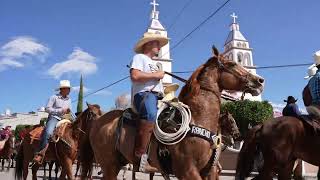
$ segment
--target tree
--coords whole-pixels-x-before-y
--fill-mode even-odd
[[[80,85],[78,97],[77,112],[79,113],[83,111],[83,83],[82,74],[80,80]]]
[[[243,101],[227,102],[223,104],[222,105],[222,111],[229,111],[233,116],[236,121],[240,131],[243,136],[245,135],[249,128],[249,126],[254,126],[267,120],[272,118],[273,116],[273,109],[271,104],[266,101],[258,102],[260,101],[253,101],[245,100]]]
[[[115,101],[115,102],[116,109],[124,109],[129,108],[131,104],[131,100],[129,99],[131,99],[129,94],[123,94],[119,96],[118,96]]]

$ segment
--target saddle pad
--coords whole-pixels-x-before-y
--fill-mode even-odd
[[[135,127],[136,125],[136,120],[138,119],[138,115],[135,113],[134,112],[131,108],[129,108],[124,111],[122,116],[121,119],[123,122],[124,123],[128,125],[133,126]]]
[[[30,136],[31,139],[34,140],[40,140],[41,135],[44,128],[43,126],[39,126],[35,128],[29,132]]]

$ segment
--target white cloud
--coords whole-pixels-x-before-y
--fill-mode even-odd
[[[52,76],[57,79],[61,77],[63,74],[70,73],[79,73],[85,75],[91,74],[96,72],[97,70],[96,59],[97,58],[79,48],[74,48],[73,52],[68,56],[67,60],[63,61],[64,62],[54,64],[48,71],[48,74]]]
[[[80,86],[74,86],[76,87],[72,87],[72,90],[76,92],[79,92],[80,88]],[[90,91],[92,90],[84,86],[83,87],[83,92],[86,93]]]
[[[275,112],[275,110],[278,111],[282,112],[282,110],[286,105],[287,104],[277,103],[269,102],[272,106],[274,110]]]
[[[274,111],[281,112],[282,112],[283,108],[287,105],[282,103],[277,103],[269,102],[272,106]],[[305,108],[301,108],[301,106],[299,109],[301,113],[306,114],[307,114],[307,112]]]
[[[22,61],[25,59],[37,59],[41,62],[44,62],[47,55],[50,51],[50,49],[44,45],[39,42],[34,38],[26,36],[20,36],[14,38],[0,48],[0,71],[6,70],[6,69],[11,67],[14,68],[20,68],[24,67],[24,63],[20,61]]]

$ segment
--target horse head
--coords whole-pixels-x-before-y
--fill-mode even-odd
[[[240,132],[238,128],[235,120],[232,115],[227,111],[220,114],[219,125],[220,123],[221,133],[223,137],[223,142],[228,146],[229,146],[233,145],[234,141],[232,140],[235,140],[239,138],[240,136]]]
[[[239,64],[233,61],[226,59],[221,53],[220,55],[218,51],[214,46],[213,48],[213,57],[208,61],[212,61],[213,63],[218,65],[219,73],[219,77],[220,77],[218,81],[220,88],[221,89],[228,90],[232,90],[244,92],[249,93],[255,96],[259,95],[263,91],[264,85],[264,80],[261,76],[255,75],[251,73],[242,66]]]
[[[75,124],[76,128],[82,132],[82,133],[86,133],[88,130],[88,126],[90,122],[90,121],[94,120],[98,118],[102,115],[102,112],[99,105],[95,104],[92,104],[86,103],[88,107],[87,109],[79,114],[75,122]]]

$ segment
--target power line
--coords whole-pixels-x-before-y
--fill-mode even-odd
[[[176,48],[184,41],[189,37],[196,31],[200,29],[201,27],[202,26],[209,20],[219,12],[222,8],[228,4],[231,0],[228,0],[224,3],[206,18],[198,25],[193,29],[186,35],[174,45],[170,48],[170,50],[165,53],[160,57],[159,56],[160,60],[164,55],[168,54],[168,53]]]
[[[103,90],[104,89],[108,88],[118,83],[120,83],[120,82],[125,80],[129,78],[129,76],[125,76],[127,77],[124,77],[112,83],[107,85],[107,86],[101,88],[93,92],[87,94],[82,98],[85,98],[98,92]],[[72,102],[72,103],[76,102],[79,100],[75,100],[73,101]]]
[[[177,47],[190,36],[202,26],[215,15],[226,5],[232,0],[228,0],[218,8],[212,13],[204,20],[190,32],[173,46],[172,46],[168,52],[164,53],[161,58],[168,53],[169,53],[169,51],[175,49]],[[130,77],[128,76],[125,77],[108,85],[95,91],[84,96],[84,98],[96,93],[102,90],[112,86]],[[189,2],[184,6],[180,12],[177,17],[181,15],[184,10],[191,2],[191,0],[189,0]],[[73,101],[72,102],[72,103],[77,102],[77,100]]]
[[[295,64],[279,65],[263,66],[252,67],[248,67],[244,66],[245,68],[250,69],[270,69],[283,68],[287,68],[296,67],[309,66],[313,64],[311,63],[306,63],[302,64]],[[195,71],[176,71],[171,73],[178,74],[183,74],[192,73]]]
[[[228,0],[224,3],[212,13],[204,20],[189,33],[171,48],[171,50],[175,49],[177,47],[185,40],[190,36],[202,26],[209,20],[219,12],[222,8],[228,4],[231,0]]]
[[[189,2],[188,0],[179,12],[172,22],[168,27],[168,31],[172,29],[171,28],[175,25],[177,21],[180,17],[186,8],[191,4],[192,0],[189,0]]]

